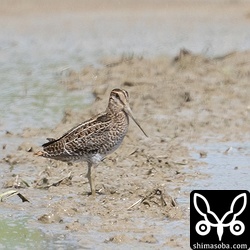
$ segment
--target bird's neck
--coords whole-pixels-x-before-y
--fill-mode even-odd
[[[107,115],[111,116],[112,117],[124,116],[125,117],[128,119],[128,117],[127,113],[123,110],[119,110],[113,107],[107,107],[106,111]]]

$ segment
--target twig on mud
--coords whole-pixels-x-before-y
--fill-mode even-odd
[[[30,187],[30,186],[25,180],[21,179],[21,182],[27,186],[25,187]]]
[[[174,164],[179,165],[187,165],[189,163],[187,162],[189,161],[185,160],[182,162],[177,162],[173,161]]]
[[[230,146],[230,147],[225,150],[224,153],[225,154],[227,154],[232,151],[233,147]]]
[[[21,179],[19,175],[16,175],[15,181],[14,182],[13,187],[19,188],[24,187],[30,187],[30,186],[27,182],[22,179]]]
[[[140,199],[133,204],[129,207],[126,209],[129,210],[135,206],[139,203],[143,203],[142,202],[144,198],[142,198]]]
[[[43,187],[37,187],[40,189],[45,189],[49,188],[53,186],[57,186],[60,185],[61,182],[67,179],[72,179],[71,171],[68,175],[55,182],[53,182],[53,183]]]
[[[137,147],[134,151],[129,154],[129,156],[131,156],[136,153],[138,152],[138,148]]]
[[[18,195],[19,197],[22,201],[23,202],[28,202],[30,201],[19,192],[15,190],[11,190],[9,191],[8,191],[4,193],[0,194],[0,201],[3,202],[5,198],[6,199],[7,199],[15,195]]]
[[[161,190],[159,189],[155,189],[143,198],[140,199],[133,204],[131,206],[126,209],[129,210],[138,204],[140,204],[147,200],[148,199],[152,198],[156,195],[160,195],[161,205],[162,206],[166,206],[167,204],[164,198],[163,199],[163,194]],[[176,204],[172,203],[173,206]],[[155,203],[158,205],[157,203],[153,201]]]

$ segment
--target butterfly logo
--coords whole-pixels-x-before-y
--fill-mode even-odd
[[[199,221],[196,225],[195,228],[196,232],[200,235],[203,236],[207,235],[210,231],[212,226],[213,227],[217,228],[217,234],[220,242],[222,238],[224,231],[224,227],[229,227],[230,231],[233,235],[238,236],[244,233],[245,229],[245,226],[242,221],[238,220],[237,219],[237,215],[238,216],[243,212],[246,207],[247,203],[247,194],[245,193],[240,194],[235,197],[232,202],[230,208],[230,210],[223,215],[221,219],[219,219],[217,215],[212,211],[210,210],[210,206],[206,198],[202,195],[198,193],[194,193],[193,200],[194,206],[196,210],[204,219]],[[243,204],[239,211],[234,211],[238,209],[236,209],[235,204],[241,199],[243,199]],[[202,211],[204,208],[199,208],[198,203],[197,204],[198,199],[202,199],[199,201],[203,201],[203,204],[205,204],[205,208],[206,211]],[[226,219],[229,215],[232,217],[231,221],[228,223],[224,223]],[[212,218],[213,222],[210,222]]]

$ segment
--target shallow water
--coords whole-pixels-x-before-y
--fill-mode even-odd
[[[123,242],[122,239],[120,243],[109,241],[114,235],[114,232],[107,232],[99,230],[97,232],[93,229],[87,227],[87,231],[73,232],[69,232],[67,229],[63,230],[59,224],[40,224],[35,221],[29,216],[24,214],[14,215],[10,217],[6,216],[6,214],[10,214],[10,211],[1,211],[3,214],[3,218],[0,218],[0,249],[35,249],[33,248],[41,249],[76,249],[74,248],[83,249],[134,249],[132,248],[141,249],[152,249],[147,243],[141,243],[139,244],[133,241]],[[157,236],[157,244],[161,245],[165,243],[167,238],[175,237],[179,235],[181,237],[189,237],[189,224],[185,221],[177,221],[159,220],[149,221],[146,219],[139,219],[135,222],[137,226],[136,228],[138,232],[124,232],[120,234],[128,239],[141,238],[145,233],[144,227],[150,226]],[[86,218],[94,223],[102,225],[101,222],[96,222],[100,219],[90,218]],[[81,223],[85,218],[78,218]],[[141,224],[141,230],[138,228]]]
[[[192,154],[192,157],[197,160],[206,163],[206,165],[198,167],[196,170],[204,173],[209,175],[211,177],[205,179],[191,182],[191,188],[198,189],[228,189],[245,190],[249,190],[249,183],[250,179],[249,175],[250,167],[250,142],[231,142],[221,143],[218,142],[214,143],[209,143],[206,145],[196,145],[194,148],[197,152]],[[197,151],[200,152],[207,152],[207,157],[202,159]]]
[[[78,246],[77,241],[73,238],[67,235],[66,230],[63,231],[59,229],[59,227],[49,225],[51,226],[46,231],[46,225],[41,229],[37,225],[32,225],[31,218],[23,215],[18,218],[8,218],[0,219],[0,249],[62,249],[74,249]]]

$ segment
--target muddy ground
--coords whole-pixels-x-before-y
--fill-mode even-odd
[[[125,55],[121,57],[102,59],[102,67],[96,68],[91,66],[83,68],[80,72],[68,71],[61,78],[61,86],[69,92],[81,89],[90,89],[95,98],[94,103],[77,113],[67,109],[61,122],[54,128],[37,129],[29,128],[18,134],[8,130],[5,136],[12,140],[20,140],[19,147],[10,150],[8,145],[1,145],[4,158],[0,160],[3,171],[1,191],[17,188],[31,202],[22,204],[16,196],[0,204],[7,209],[17,209],[30,215],[38,226],[57,224],[63,230],[77,240],[77,247],[93,247],[93,242],[101,242],[107,247],[111,244],[115,247],[130,245],[145,247],[150,246],[164,248],[169,247],[186,249],[189,244],[189,236],[169,230],[167,224],[172,221],[182,221],[188,227],[189,206],[188,202],[189,192],[184,192],[182,188],[197,178],[206,178],[203,174],[196,172],[195,167],[200,164],[192,159],[188,147],[189,143],[206,143],[210,141],[238,141],[250,139],[249,127],[250,121],[250,52],[233,52],[222,57],[210,58],[194,54],[187,50],[181,50],[175,58],[165,57],[145,58],[132,55]],[[34,152],[41,149],[40,145],[48,137],[57,138],[73,126],[104,110],[107,104],[110,91],[114,88],[124,88],[130,93],[130,104],[136,118],[149,136],[145,137],[135,124],[131,121],[129,131],[120,148],[104,160],[97,168],[96,183],[99,194],[94,198],[88,195],[89,186],[85,177],[87,169],[85,163],[71,165],[34,156]],[[159,226],[158,221],[164,221],[165,226]],[[98,235],[109,234],[100,240]],[[203,152],[196,152],[203,157]],[[164,238],[165,233],[171,236]],[[187,202],[181,203],[182,198]]]

